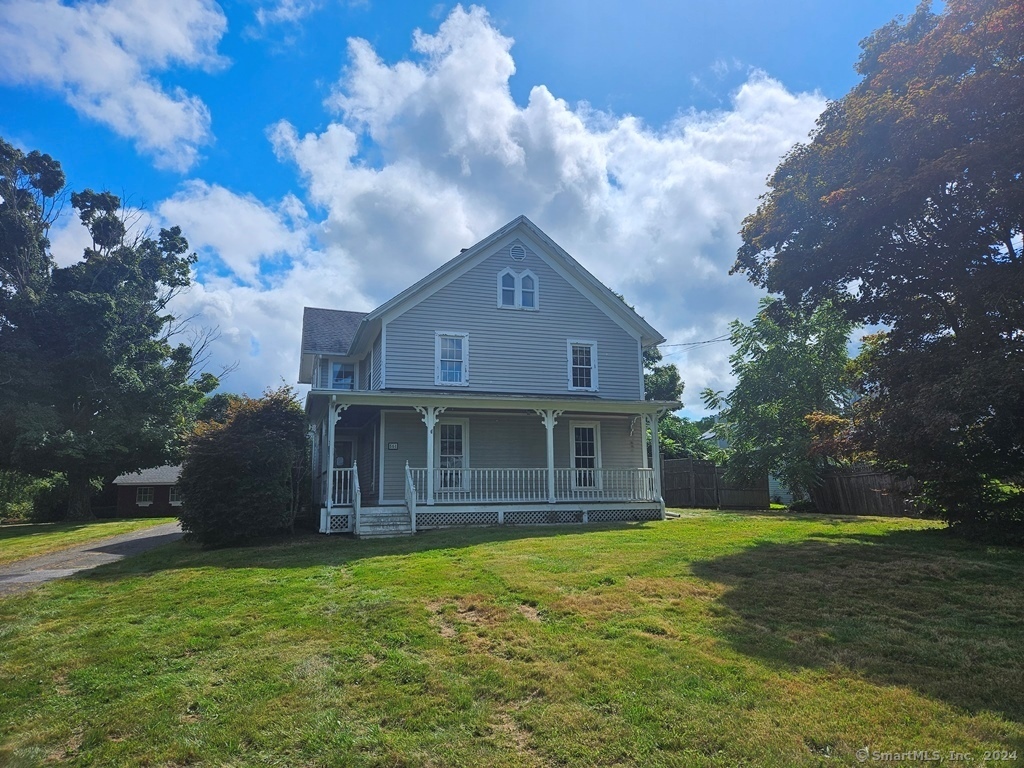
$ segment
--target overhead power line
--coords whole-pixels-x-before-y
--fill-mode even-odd
[[[659,345],[659,348],[680,347],[694,347],[704,345],[719,343],[730,340],[730,334],[726,334],[721,336],[706,340],[691,342],[664,344]]]

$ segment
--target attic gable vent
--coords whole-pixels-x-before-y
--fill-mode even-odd
[[[524,247],[517,244],[510,247],[510,256],[513,260],[517,261],[521,261],[525,259],[526,253]]]

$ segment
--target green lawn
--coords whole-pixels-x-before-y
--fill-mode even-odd
[[[95,521],[77,523],[21,524],[0,526],[0,566],[27,557],[45,554],[109,537],[173,521],[176,518],[144,518]]]
[[[1022,552],[960,543],[925,521],[708,513],[641,525],[451,531],[378,542],[308,535],[277,546],[206,552],[183,542],[0,602],[0,765],[23,766],[62,762],[86,766],[805,766],[859,765],[855,750],[969,752],[975,765],[1020,765],[1024,757],[1024,562]],[[1019,762],[985,761],[986,750],[1016,750]]]

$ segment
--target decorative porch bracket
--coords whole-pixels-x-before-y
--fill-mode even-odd
[[[448,408],[443,406],[412,406],[420,414],[426,427],[427,437],[426,451],[427,459],[427,477],[426,500],[427,505],[434,506],[434,429],[440,416]]]
[[[541,417],[546,429],[547,469],[547,475],[549,503],[556,503],[556,495],[554,469],[554,447],[553,430],[557,423],[557,418],[563,414],[564,410],[546,409],[533,409]]]
[[[329,410],[328,449],[327,496],[325,503],[328,518],[327,533],[330,534],[330,517],[334,499],[334,461],[336,425],[342,411],[348,408],[350,404],[336,404],[337,395],[332,395],[331,406]]]

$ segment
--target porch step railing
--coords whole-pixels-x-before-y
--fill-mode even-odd
[[[467,468],[463,469],[433,469],[434,502],[444,504],[502,503],[517,502],[550,502],[547,468]],[[554,470],[555,501],[657,501],[653,469],[581,469],[559,468]],[[426,468],[409,468],[407,474],[415,493],[415,501],[420,504],[428,503]]]
[[[334,474],[332,493],[332,506],[353,506],[357,488],[356,467],[350,468],[341,468],[333,470]]]

